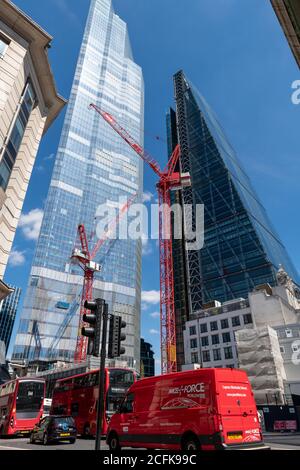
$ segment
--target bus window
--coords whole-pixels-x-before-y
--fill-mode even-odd
[[[67,415],[67,407],[63,405],[59,405],[52,407],[51,411],[51,415],[59,415],[57,416],[63,415]]]
[[[79,403],[72,403],[71,406],[71,415],[74,416],[78,416],[79,412]]]
[[[131,413],[133,412],[134,394],[132,393],[128,395],[127,396],[121,406],[121,413]]]
[[[114,369],[109,369],[109,386],[107,394],[106,405],[107,418],[110,419],[111,415],[118,411],[119,406],[123,399],[126,392],[130,386],[134,383],[135,377],[133,372],[129,370]]]
[[[107,404],[106,409],[109,414],[109,415],[114,413],[118,410],[119,406],[122,401],[123,397],[123,394],[122,396],[118,395],[120,394],[114,395],[109,392],[107,395]]]
[[[16,401],[16,414],[17,418],[34,418],[39,412],[42,406],[44,398],[44,383],[40,382],[26,381],[21,381],[19,384],[17,396]]]
[[[126,387],[127,388],[134,383],[134,375],[133,371],[123,370],[117,370],[119,369],[114,370],[110,369],[109,374],[110,381],[110,385],[113,387],[114,385]]]

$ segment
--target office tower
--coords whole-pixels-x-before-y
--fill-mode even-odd
[[[65,104],[65,100],[57,94],[52,72],[48,58],[47,49],[51,43],[52,37],[11,2],[7,0],[0,0],[0,9],[1,13],[0,24],[0,299],[9,294],[10,291],[2,281],[13,242],[32,170],[41,138],[57,116]]]
[[[15,320],[20,298],[21,294],[21,289],[13,286],[8,286],[13,289],[12,293],[0,303],[0,341],[3,341],[5,344],[6,354],[8,349],[8,348],[13,328]]]
[[[180,70],[174,77],[176,104],[176,114],[172,109],[167,118],[169,151],[179,142],[181,147],[180,170],[191,174],[192,187],[176,193],[172,198],[182,204],[192,204],[194,210],[196,204],[204,204],[204,247],[197,251],[186,251],[184,240],[175,240],[173,252],[177,333],[177,346],[178,362],[183,364],[183,328],[190,315],[206,307],[212,306],[214,301],[224,302],[235,298],[247,298],[248,293],[261,284],[277,285],[276,274],[280,264],[297,283],[298,275],[278,235],[272,226],[265,210],[253,188],[249,179],[209,105]]]
[[[147,342],[142,338],[141,339],[141,350],[140,354],[141,370],[141,376],[144,377],[150,377],[155,375],[155,367],[154,352],[151,344]]]
[[[299,67],[300,67],[300,5],[299,0],[271,0],[272,5],[280,23]]]
[[[74,314],[74,299],[80,298],[83,281],[83,274],[79,267],[70,265],[70,258],[76,239],[78,223],[84,223],[88,235],[96,232],[99,219],[95,219],[98,208],[109,201],[110,206],[117,207],[121,196],[130,198],[137,194],[137,201],[141,200],[143,177],[142,161],[131,149],[94,111],[89,109],[89,104],[94,103],[118,118],[121,124],[143,145],[144,89],[142,71],[133,59],[126,23],[115,14],[110,0],[91,0],[89,11],[68,106],[46,203],[44,216],[33,262],[27,291],[12,358],[46,361],[52,360],[73,361],[79,320],[77,307]],[[139,368],[140,354],[141,244],[140,240],[116,240],[105,244],[96,261],[102,265],[102,270],[95,277],[93,297],[105,298],[109,305],[109,312],[121,315],[127,324],[125,345],[126,353],[122,358],[129,366]],[[98,239],[96,234],[90,244],[92,248]]]

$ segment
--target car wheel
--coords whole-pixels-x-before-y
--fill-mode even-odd
[[[74,438],[69,440],[70,444],[74,444],[76,441],[76,439]]]
[[[115,451],[120,451],[121,449],[118,436],[116,433],[114,433],[109,436],[108,443],[110,451],[114,452]]]
[[[43,444],[46,445],[49,443],[48,435],[47,432],[45,432],[43,438]]]
[[[31,433],[30,438],[30,443],[33,444],[35,443],[34,435],[35,434]]]
[[[191,436],[184,439],[183,438],[182,445],[182,450],[187,451],[193,451],[200,450],[200,446],[199,442],[197,438],[193,436]]]

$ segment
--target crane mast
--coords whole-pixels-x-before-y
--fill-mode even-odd
[[[159,205],[159,239],[160,261],[160,313],[161,353],[162,373],[177,372],[176,343],[176,328],[175,307],[174,282],[172,240],[171,219],[171,198],[170,191],[176,189],[180,189],[191,185],[190,176],[188,173],[181,173],[175,171],[180,155],[180,146],[177,145],[167,164],[166,168],[162,171],[159,165],[125,129],[118,123],[114,117],[94,104],[89,107],[94,109],[144,161],[155,172],[159,179],[157,185]]]
[[[78,231],[81,247],[81,249],[76,249],[74,250],[71,258],[81,266],[84,272],[84,277],[82,295],[80,305],[80,313],[78,331],[74,358],[75,364],[86,360],[87,354],[87,350],[88,338],[82,335],[81,331],[85,324],[83,321],[83,315],[88,312],[84,306],[86,300],[90,302],[93,298],[93,289],[94,273],[101,271],[101,267],[99,263],[94,262],[94,259],[100,249],[107,239],[109,239],[111,234],[134,201],[138,195],[134,194],[121,208],[116,218],[110,222],[104,235],[97,242],[91,253],[90,254],[89,245],[86,233],[85,227],[82,223],[78,227]]]

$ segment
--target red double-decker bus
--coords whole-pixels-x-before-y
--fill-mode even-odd
[[[20,378],[5,383],[0,386],[0,436],[5,436],[29,433],[40,420],[43,413],[43,406],[45,395],[45,381],[42,379]]]
[[[92,436],[96,434],[96,414],[98,398],[98,385],[99,371],[95,370],[90,372],[58,380],[55,385],[52,400],[51,415],[70,415],[74,418],[77,428],[77,432],[83,436]],[[102,428],[102,434],[106,435],[107,430],[110,419],[117,409],[120,402],[124,397],[128,389],[137,379],[137,374],[133,371],[129,369],[113,368],[105,368],[104,410],[104,416]]]

